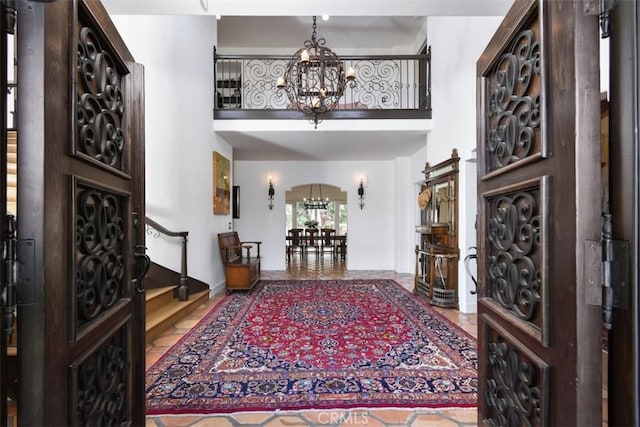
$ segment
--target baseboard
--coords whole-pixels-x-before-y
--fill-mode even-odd
[[[211,287],[210,290],[210,296],[214,296],[220,293],[222,293],[226,291],[226,284],[224,281],[220,283]]]
[[[477,301],[473,301],[471,302],[467,302],[464,306],[460,306],[460,310],[462,313],[469,314],[477,313]]]

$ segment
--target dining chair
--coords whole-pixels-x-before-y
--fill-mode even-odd
[[[287,241],[286,251],[287,255],[287,260],[290,261],[291,255],[296,252],[299,252],[303,257],[305,248],[302,241],[301,236],[304,229],[298,228],[293,228],[288,230],[289,239]]]
[[[320,230],[312,228],[306,228],[305,231],[305,255],[308,255],[308,250],[312,248],[315,249],[316,254],[320,253],[319,252],[319,244],[317,235]]]
[[[321,236],[321,251],[322,255],[327,250],[331,251],[332,255],[335,257],[337,253],[336,250],[336,243],[333,238],[335,235],[335,229],[331,228],[323,228],[320,230]]]

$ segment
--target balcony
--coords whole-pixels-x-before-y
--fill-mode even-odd
[[[430,48],[424,54],[414,55],[343,56],[344,70],[353,67],[356,71],[356,82],[353,88],[348,86],[336,109],[323,115],[322,120],[341,119],[431,119],[431,110]],[[276,88],[277,77],[282,77],[290,56],[250,55],[219,55],[214,48],[214,78],[216,93],[214,112],[214,119],[266,119],[309,120],[306,115],[292,107],[284,91]]]

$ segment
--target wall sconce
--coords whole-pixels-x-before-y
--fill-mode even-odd
[[[273,201],[275,192],[272,182],[271,178],[269,179],[268,196],[268,206],[270,210],[272,210],[274,205]]]
[[[358,193],[359,199],[359,203],[360,209],[363,209],[364,205],[364,190],[363,179],[361,178],[359,186],[357,191]]]

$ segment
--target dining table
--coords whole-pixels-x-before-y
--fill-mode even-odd
[[[308,235],[303,234],[297,237],[298,243],[301,249],[301,253],[306,256],[308,247],[322,247],[324,243],[330,242],[333,248],[333,255],[335,259],[340,256],[342,260],[346,260],[347,246],[346,241],[348,236],[344,235],[330,235],[328,236]],[[291,243],[289,243],[297,238],[291,235],[286,235],[285,238],[288,247]]]

